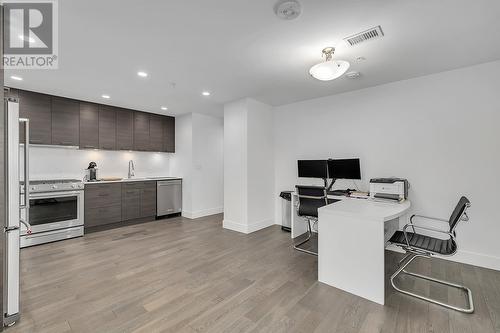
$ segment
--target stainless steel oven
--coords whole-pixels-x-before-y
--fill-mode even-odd
[[[83,184],[77,180],[57,181],[30,181],[30,188],[29,202],[30,210],[30,225],[29,230],[26,226],[21,229],[21,247],[25,247],[74,237],[83,236],[84,226],[84,209]]]

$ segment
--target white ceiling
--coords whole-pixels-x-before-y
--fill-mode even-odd
[[[223,103],[244,97],[252,97],[273,106],[357,89],[480,63],[500,59],[500,0],[368,0],[362,1],[302,0],[303,13],[297,20],[284,21],[277,18],[273,11],[274,0],[149,0],[145,1],[117,0],[59,0],[59,70],[10,71],[6,72],[6,85],[21,88],[160,113],[177,114],[196,112],[221,115]],[[336,58],[350,61],[352,70],[360,71],[362,76],[355,80],[344,77],[331,82],[316,81],[308,75],[308,68],[321,60],[321,49],[327,46],[336,46]],[[381,26],[386,37],[349,48],[343,38],[377,25]],[[135,73],[145,69],[151,76],[142,80]],[[11,81],[9,75],[23,76],[24,82]],[[202,90],[212,91],[212,97],[201,97]],[[105,93],[111,95],[111,100],[103,100],[99,97]],[[160,110],[161,104],[170,107],[166,112]],[[358,56],[366,57],[364,62],[355,61]]]

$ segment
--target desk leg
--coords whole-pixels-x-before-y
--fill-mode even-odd
[[[383,305],[385,300],[385,294],[384,225],[383,221],[369,220],[370,219],[348,217],[329,212],[324,212],[320,210],[318,228],[318,277],[319,281],[367,299]]]

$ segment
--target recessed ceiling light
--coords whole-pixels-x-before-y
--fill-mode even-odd
[[[165,106],[162,106],[161,109],[162,110],[166,111],[167,110],[169,109]]]
[[[206,96],[210,96],[211,93],[207,91],[205,91],[201,93],[203,94],[201,95]]]
[[[23,78],[18,76],[11,76],[10,78],[14,80],[21,81],[23,80]]]
[[[147,73],[143,71],[139,71],[138,73],[137,71],[137,75],[144,78],[147,77],[148,77],[148,73]]]
[[[110,96],[106,94],[103,94],[101,97],[105,99],[110,99]]]

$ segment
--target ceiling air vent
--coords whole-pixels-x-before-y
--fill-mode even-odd
[[[350,46],[354,46],[366,41],[380,38],[384,36],[384,34],[380,26],[375,27],[354,35],[344,38],[344,39]]]

